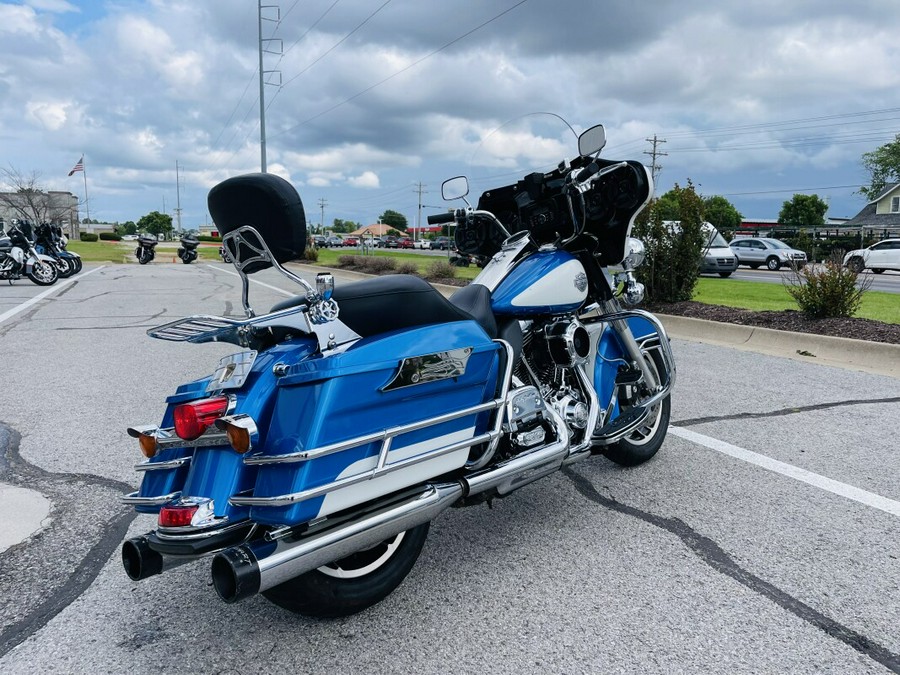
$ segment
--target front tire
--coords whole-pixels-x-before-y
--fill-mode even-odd
[[[26,272],[29,279],[34,283],[41,286],[49,286],[55,284],[59,276],[58,271],[55,266],[49,263],[41,261],[37,261],[32,264],[31,269]]]
[[[857,274],[861,273],[864,269],[865,265],[863,259],[860,257],[853,257],[848,261],[847,266],[851,271]]]
[[[725,278],[730,277],[732,273],[731,271],[727,272],[720,272],[718,273],[720,277]]]
[[[781,266],[779,259],[773,256],[767,259],[766,264],[767,269],[771,271],[778,271]]]
[[[629,467],[636,466],[649,460],[658,452],[667,434],[670,419],[671,395],[669,394],[652,408],[645,421],[628,436],[615,443],[604,448],[602,452],[609,459],[619,465]],[[662,357],[657,350],[644,351],[645,359],[658,378],[664,366]]]
[[[318,618],[336,618],[355,614],[379,602],[396,589],[410,571],[422,550],[429,530],[430,523],[425,523],[400,534],[368,549],[356,553],[285,582],[263,592],[264,597],[278,606],[298,614]]]

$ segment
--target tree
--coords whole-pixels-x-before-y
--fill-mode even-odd
[[[132,221],[126,221],[126,222],[116,226],[115,232],[120,235],[132,235],[137,234],[137,225]]]
[[[141,231],[145,231],[157,236],[161,234],[168,236],[171,232],[173,228],[171,215],[166,214],[162,214],[157,211],[154,211],[142,217],[137,221],[137,229]]]
[[[864,167],[869,174],[869,186],[860,187],[859,193],[871,201],[877,198],[888,184],[900,181],[900,134],[897,134],[893,141],[881,146],[875,150],[863,154],[861,160]]]
[[[791,201],[785,201],[778,217],[778,223],[797,228],[822,227],[825,221],[824,216],[829,206],[816,195],[795,194]]]
[[[716,195],[707,198],[703,200],[703,208],[705,220],[715,226],[725,239],[731,239],[733,233],[741,224],[743,217],[741,213],[733,206],[729,200],[721,196]]]
[[[407,218],[401,213],[391,210],[387,210],[379,217],[379,222],[390,226],[401,231],[406,232],[408,225]]]
[[[678,185],[642,212],[634,228],[634,236],[642,240],[646,249],[646,262],[636,270],[636,276],[646,287],[648,299],[659,302],[676,302],[690,300],[700,272],[701,252],[707,237],[702,233],[703,213],[703,202],[689,179],[687,186],[683,188]],[[680,220],[678,228],[663,225],[666,220]]]
[[[335,218],[333,222],[332,231],[336,233],[349,233],[361,228],[362,225],[353,221],[346,221],[341,219]]]

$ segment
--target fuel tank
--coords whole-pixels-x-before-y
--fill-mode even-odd
[[[584,267],[575,257],[563,250],[539,251],[523,260],[500,282],[492,295],[492,309],[496,316],[509,316],[564,314],[577,310],[587,298],[588,282]]]

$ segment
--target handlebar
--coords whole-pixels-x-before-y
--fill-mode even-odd
[[[455,221],[456,217],[455,211],[440,214],[432,215],[427,216],[427,220],[428,224],[432,225],[450,223]]]

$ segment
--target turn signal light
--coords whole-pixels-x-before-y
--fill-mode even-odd
[[[177,406],[173,411],[175,433],[184,440],[194,440],[203,434],[206,430],[210,426],[228,410],[228,398],[223,396],[194,401]]]
[[[160,527],[182,527],[190,525],[193,517],[200,507],[195,504],[190,505],[184,505],[164,506],[159,513],[158,523]]]
[[[229,424],[226,428],[226,432],[229,443],[236,452],[240,454],[246,453],[251,448],[251,441],[250,430]]]
[[[145,434],[141,434],[139,437],[139,443],[142,454],[148,459],[152,458],[156,455],[158,447],[157,439],[155,435]]]

